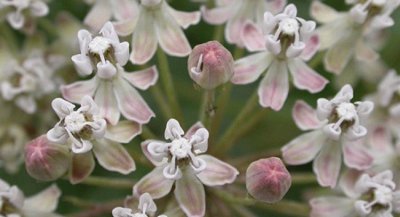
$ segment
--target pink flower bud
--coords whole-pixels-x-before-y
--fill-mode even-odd
[[[188,68],[190,77],[199,85],[203,88],[207,89],[211,89],[215,88],[220,85],[229,81],[233,75],[234,66],[233,68],[234,61],[231,53],[225,48],[217,41],[211,41],[206,43],[195,46],[188,59]]]
[[[53,143],[48,140],[46,135],[42,135],[28,143],[25,148],[25,159],[26,169],[29,175],[30,175],[36,179],[43,181],[51,181],[56,179],[64,175],[69,167],[71,159],[71,156],[68,150],[67,146],[58,145]]]
[[[291,177],[288,171],[281,160],[281,159],[274,157],[265,159],[261,159],[250,164],[247,170],[246,175],[246,186],[247,190],[255,199],[267,202],[268,203],[272,203],[280,201],[287,192],[291,185]]]

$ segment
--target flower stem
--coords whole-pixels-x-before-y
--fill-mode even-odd
[[[142,126],[142,132],[140,136],[141,136],[143,140],[154,139],[159,138],[146,126]]]
[[[316,184],[317,182],[315,175],[312,173],[303,172],[299,173],[291,173],[292,179],[292,184]]]
[[[207,129],[210,129],[210,126],[213,118],[215,114],[215,89],[211,90],[205,90],[203,96],[203,100],[202,105],[200,109],[199,119],[204,125]]]
[[[168,60],[166,55],[162,49],[158,49],[157,52],[157,59],[159,63],[160,71],[160,75],[161,81],[163,84],[167,98],[169,102],[172,112],[175,117],[179,122],[183,122],[183,114],[181,110],[177,99],[177,95],[174,88],[174,85],[171,73],[169,66]]]
[[[167,120],[173,116],[170,108],[166,102],[164,97],[163,96],[162,91],[158,83],[152,87],[151,86],[150,91],[157,104],[159,107],[164,118]]]
[[[135,183],[131,180],[127,179],[117,178],[99,177],[95,176],[89,176],[82,182],[80,183],[82,184],[100,187],[104,187],[122,189],[131,189]]]
[[[214,190],[213,193],[214,193],[223,200],[227,202],[232,203],[239,204],[247,206],[251,206],[268,211],[292,216],[305,217],[309,217],[309,208],[307,205],[293,201],[283,200],[273,204],[269,204],[249,198],[242,198],[231,194],[221,190]]]
[[[221,138],[215,146],[216,155],[220,155],[225,152],[229,150],[229,148],[233,145],[233,141],[235,140],[237,133],[243,123],[244,120],[248,114],[252,112],[252,111],[258,104],[258,98],[257,91],[255,91],[255,92],[249,99],[245,104],[244,108],[243,108],[239,114],[235,119],[229,126],[229,127],[222,136]]]

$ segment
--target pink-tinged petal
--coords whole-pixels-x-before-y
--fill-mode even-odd
[[[317,114],[315,109],[314,109],[304,101],[300,100],[297,100],[292,111],[292,116],[296,124],[301,130],[306,131],[304,130],[316,129],[321,127],[323,123],[318,119]]]
[[[347,141],[343,144],[342,149],[343,147],[343,154],[344,162],[348,167],[353,168],[359,170],[365,170],[371,167],[372,164],[374,159],[373,158],[367,151],[367,147],[363,145],[363,140],[359,140],[357,141]]]
[[[190,139],[196,132],[197,130],[201,128],[205,128],[203,124],[201,122],[197,122],[189,128],[186,132],[184,136],[186,139]]]
[[[58,186],[54,184],[42,191],[26,199],[24,203],[24,207],[22,207],[26,210],[34,210],[40,212],[49,212],[47,213],[53,212],[57,208],[58,202],[59,199],[61,195],[61,190],[57,187]]]
[[[119,108],[122,114],[129,120],[135,121],[140,124],[145,124],[149,122],[151,118],[155,116],[155,115],[144,100],[140,95],[136,89],[132,86],[125,80],[121,78],[116,79],[113,84],[114,86],[114,90]]]
[[[92,172],[95,166],[95,163],[92,152],[85,152],[87,153],[79,154],[73,154],[71,165],[69,172],[69,179],[72,184],[76,184],[82,181],[89,176]]]
[[[352,213],[354,209],[354,200],[344,197],[336,197],[333,196],[329,197],[323,197],[315,198],[310,201],[311,210],[310,217],[325,217],[329,216],[342,217],[353,216],[354,213]]]
[[[272,13],[272,14],[276,14],[282,11],[284,7],[287,3],[287,1],[285,0],[274,0],[272,1],[266,1],[268,11]]]
[[[119,122],[115,125],[108,125],[105,136],[105,138],[121,143],[128,143],[134,138],[141,133],[142,129],[141,130],[141,125],[135,122],[124,120]]]
[[[296,59],[290,60],[288,66],[290,71],[293,78],[294,85],[299,89],[306,90],[310,92],[311,93],[315,93],[319,92],[325,87],[328,82],[328,80],[323,77],[316,72],[300,59],[298,58],[294,58]]]
[[[379,54],[369,46],[362,41],[360,39],[356,45],[355,54],[358,60],[367,61],[375,61],[379,58]]]
[[[139,13],[139,9],[138,4],[136,1],[126,0],[118,0],[116,1],[110,1],[111,5],[110,5],[113,11],[113,14],[117,20],[124,20],[131,19],[138,16]]]
[[[118,35],[123,36],[127,36],[133,33],[136,27],[138,20],[128,19],[130,20],[125,20],[113,22],[113,25]]]
[[[348,17],[346,16],[341,16],[336,20],[328,24],[324,25],[320,27],[316,30],[318,35],[319,35],[320,41],[320,45],[319,50],[324,50],[330,48],[335,45],[338,41],[342,39],[345,35],[336,33],[341,32],[347,33],[351,32],[351,28],[352,28],[349,24]]]
[[[372,131],[369,135],[369,139],[371,147],[374,152],[383,153],[381,154],[388,153],[393,153],[394,151],[393,145],[392,142],[392,137],[389,130],[383,126],[379,126],[372,130]]]
[[[157,47],[157,38],[156,33],[154,27],[155,26],[154,19],[148,10],[141,10],[139,19],[137,25],[133,34],[131,46],[132,50],[130,58],[130,61],[135,64],[143,64],[149,61],[154,55],[156,51]]]
[[[113,84],[109,81],[100,81],[98,85],[98,88],[95,94],[94,99],[99,108],[99,112],[101,116],[102,116],[112,125],[116,125],[118,122],[120,118],[120,112],[117,106],[116,100],[116,96],[114,94],[114,89]]]
[[[189,27],[190,25],[194,25],[200,22],[201,17],[201,13],[199,11],[193,12],[188,12],[178,11],[168,5],[167,4],[167,8],[169,12],[173,17],[179,25],[185,29]]]
[[[165,144],[165,142],[157,140],[147,140],[143,142],[142,141],[141,146],[142,150],[147,159],[154,165],[157,166],[161,166],[166,163],[166,160],[168,156],[163,155],[165,154],[160,154],[156,156],[155,156],[149,152],[148,148],[150,143],[154,143],[158,144],[155,146],[160,146]]]
[[[172,56],[183,57],[188,55],[191,51],[191,47],[183,31],[173,18],[169,14],[157,13],[155,19],[155,23],[156,27],[155,29],[158,40],[161,48],[168,54]]]
[[[252,51],[263,51],[267,48],[266,47],[264,36],[261,29],[252,22],[251,21],[247,21],[244,26],[241,32],[240,31],[241,37],[241,38],[247,50]]]
[[[309,132],[301,135],[291,141],[287,144],[281,149],[282,153],[282,157],[287,164],[292,165],[298,165],[307,163],[313,160],[320,150],[322,146],[326,144],[326,138],[321,130],[314,130],[316,131]]]
[[[130,82],[133,86],[142,90],[145,90],[152,86],[157,82],[158,78],[158,71],[155,65],[151,67],[143,70],[137,71],[130,73],[123,73],[123,77]]]
[[[265,76],[261,82],[259,88],[258,87],[259,102],[262,107],[271,107],[273,110],[278,111],[281,109],[287,97],[289,89],[287,65],[284,61],[277,60],[272,63]]]
[[[327,23],[332,21],[336,19],[339,15],[339,14],[336,10],[325,4],[324,4],[320,1],[313,1],[311,5],[311,9],[310,12],[312,17],[317,21],[321,23]]]
[[[323,143],[323,147],[318,155],[314,161],[313,166],[313,171],[317,176],[317,180],[320,185],[324,187],[328,187],[334,188],[336,185],[338,179],[341,166],[341,145],[333,141],[329,142]]]
[[[79,103],[82,98],[87,95],[89,96],[93,96],[95,92],[98,85],[97,79],[96,77],[92,78],[92,79],[84,81],[78,81],[68,85],[62,85],[60,88],[62,96],[67,100],[74,103]]]
[[[302,52],[301,57],[303,60],[307,61],[311,59],[315,54],[318,50],[320,45],[320,40],[318,35],[316,34],[314,35],[312,35],[305,44],[306,46]]]
[[[204,20],[205,21],[210,24],[214,24],[217,25],[225,23],[228,19],[232,17],[232,8],[231,6],[227,6],[217,7],[212,9],[208,9],[204,6],[203,5],[200,9]]]
[[[193,172],[192,170],[188,169],[185,172],[184,170],[182,178],[176,181],[174,194],[179,205],[183,211],[187,216],[194,217],[201,217],[205,215],[205,191],[203,185]]]
[[[157,167],[154,169],[140,180],[134,187],[133,190],[133,194],[137,196],[139,196],[146,192],[150,194],[152,198],[157,199],[162,197],[166,195],[170,192],[175,181],[175,180],[165,178],[163,174],[163,167]]]
[[[253,54],[235,61],[234,70],[234,74],[231,80],[234,84],[247,84],[255,81],[268,67],[271,63],[274,57],[267,52],[261,52],[259,53]]]
[[[230,165],[212,156],[208,155],[202,155],[197,157],[205,161],[207,166],[206,166],[205,170],[204,170],[197,174],[197,176],[203,184],[210,186],[218,186],[226,184],[229,184],[235,181],[236,178],[239,173],[237,169]]]
[[[112,10],[111,6],[107,0],[98,0],[86,16],[84,20],[84,24],[87,25],[95,31],[99,31],[107,21],[109,21],[112,15]]]
[[[227,42],[233,44],[235,44],[241,47],[243,46],[243,42],[241,37],[241,33],[247,20],[245,17],[238,16],[238,17],[235,16],[227,22],[225,30],[225,37]]]
[[[93,150],[97,160],[102,167],[110,171],[115,171],[120,173],[126,175],[130,173],[136,169],[134,161],[126,150],[121,144],[105,139],[95,140]]]
[[[351,32],[349,36],[342,36],[345,37],[339,40],[335,45],[329,49],[325,55],[324,61],[325,69],[336,74],[340,74],[348,64],[350,61],[354,53],[355,49],[354,43],[355,44],[358,37],[358,35],[356,34],[351,34]]]
[[[363,173],[364,172],[353,169],[346,169],[342,174],[340,178],[339,183],[340,188],[346,195],[347,196],[351,198],[356,198],[360,196],[360,192],[357,192],[355,188],[356,183],[360,177]]]

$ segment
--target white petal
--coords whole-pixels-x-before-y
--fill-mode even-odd
[[[205,215],[205,192],[204,187],[195,175],[190,170],[186,170],[183,174],[182,178],[176,181],[175,190],[174,192],[176,199],[180,206],[187,216],[198,217]]]
[[[315,93],[319,92],[325,87],[328,82],[328,80],[323,77],[316,72],[307,65],[300,58],[296,58],[289,61],[288,66],[290,71],[293,78],[294,85],[298,88],[300,89],[304,89],[310,92],[311,93]]]
[[[222,24],[232,17],[232,7],[228,6],[217,7],[212,9],[208,9],[204,6],[203,5],[200,9],[204,20],[208,23],[213,24]]]
[[[145,90],[152,86],[157,82],[158,78],[158,71],[156,67],[157,66],[152,66],[152,67],[142,70],[129,73],[123,73],[123,77],[127,80],[134,86],[142,90]]]
[[[343,156],[346,166],[359,170],[365,170],[371,167],[374,160],[372,156],[368,153],[366,149],[368,147],[364,146],[362,141],[356,141],[352,142],[348,141],[343,144],[342,149],[343,147]]]
[[[325,4],[320,1],[313,1],[311,5],[310,15],[316,20],[321,23],[327,23],[333,21],[338,18],[339,15],[337,11],[329,6]]]
[[[141,130],[141,125],[135,122],[124,120],[123,121],[119,121],[116,125],[108,125],[105,136],[105,138],[121,143],[128,143],[134,138],[141,133],[142,129]]]
[[[178,11],[168,5],[167,6],[168,12],[173,16],[177,23],[185,29],[189,27],[190,25],[194,25],[200,22],[201,15],[200,12],[196,11],[197,12],[188,12]]]
[[[150,13],[146,10],[141,10],[139,19],[135,31],[133,35],[131,46],[132,46],[132,50],[130,58],[131,62],[135,64],[143,64],[147,62],[152,58],[156,51],[157,47],[157,38],[155,30],[155,24],[154,19]]]
[[[43,212],[53,212],[57,208],[59,197],[61,196],[61,192],[59,188],[55,185],[53,183],[53,185],[35,195],[30,197],[25,200],[24,205],[24,209],[29,210],[33,210]]]
[[[354,201],[345,197],[335,197],[331,196],[333,197],[323,197],[315,198],[310,201],[310,204],[312,209],[310,215],[310,217],[324,217],[331,216],[340,217],[351,216],[353,209],[353,205]]]
[[[247,49],[248,50],[252,52],[253,51],[263,51],[267,48],[266,47],[264,36],[261,29],[257,26],[253,22],[247,21],[244,26],[241,32],[241,37],[244,44]]]
[[[317,157],[314,161],[313,166],[313,171],[317,176],[317,180],[320,185],[324,187],[328,187],[334,188],[336,185],[338,179],[342,161],[341,158],[341,149],[340,145],[334,142],[326,143]]]
[[[106,22],[109,21],[112,15],[112,10],[111,6],[107,0],[98,0],[86,16],[83,22],[86,26],[87,25],[96,31],[99,31]]]
[[[239,173],[237,169],[230,165],[210,155],[201,155],[197,158],[203,159],[206,163],[206,168],[201,172],[197,174],[197,176],[203,184],[210,186],[219,186],[221,185],[233,183]]]
[[[259,53],[253,54],[235,61],[234,70],[234,74],[231,80],[234,84],[247,84],[255,81],[268,67],[271,63],[274,57],[267,52],[261,52]]]
[[[157,199],[162,197],[166,195],[170,192],[175,181],[165,178],[162,171],[164,167],[157,167],[154,169],[140,180],[140,181],[136,183],[133,189],[133,191],[134,195],[138,196],[142,194],[147,192],[148,193],[153,197],[151,198]]]
[[[293,108],[292,112],[292,116],[296,124],[301,130],[305,130],[316,129],[321,127],[323,123],[318,118],[315,110],[309,105],[305,102],[301,100],[297,100]]]
[[[99,112],[101,116],[105,118],[110,124],[115,125],[118,123],[120,116],[120,112],[117,106],[115,94],[114,96],[114,89],[113,84],[109,81],[100,81],[97,90],[95,94],[94,99],[99,108]]]
[[[358,35],[349,33],[351,35],[345,35],[332,47],[328,50],[325,56],[324,61],[325,68],[329,71],[334,73],[339,74],[342,72],[349,62],[353,56],[354,55],[356,40],[357,42]]]
[[[83,54],[78,54],[71,57],[72,62],[73,61],[75,68],[80,76],[86,76],[91,74],[93,70],[93,67],[91,61],[89,57]]]
[[[115,171],[120,173],[126,175],[130,173],[136,169],[135,164],[132,158],[126,150],[121,144],[104,139],[96,140],[94,145],[93,150],[97,160],[102,167],[110,171]]]
[[[90,96],[94,96],[94,94],[97,88],[98,84],[97,78],[93,77],[92,79],[83,81],[78,81],[68,85],[62,85],[60,88],[63,98],[64,98],[74,103],[79,103],[82,98],[87,95]]]

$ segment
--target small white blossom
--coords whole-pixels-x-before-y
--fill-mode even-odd
[[[157,210],[156,204],[154,202],[152,198],[149,193],[145,193],[140,196],[139,200],[138,209],[136,212],[129,208],[125,208],[119,207],[114,208],[112,212],[113,217],[144,217],[153,216],[152,214],[156,212]],[[160,215],[157,217],[168,217],[165,215]]]
[[[15,29],[22,29],[27,22],[33,22],[29,19],[33,19],[30,17],[42,17],[48,14],[49,10],[45,0],[0,0],[0,9],[9,10],[5,13],[7,13],[6,18],[10,25]]]

